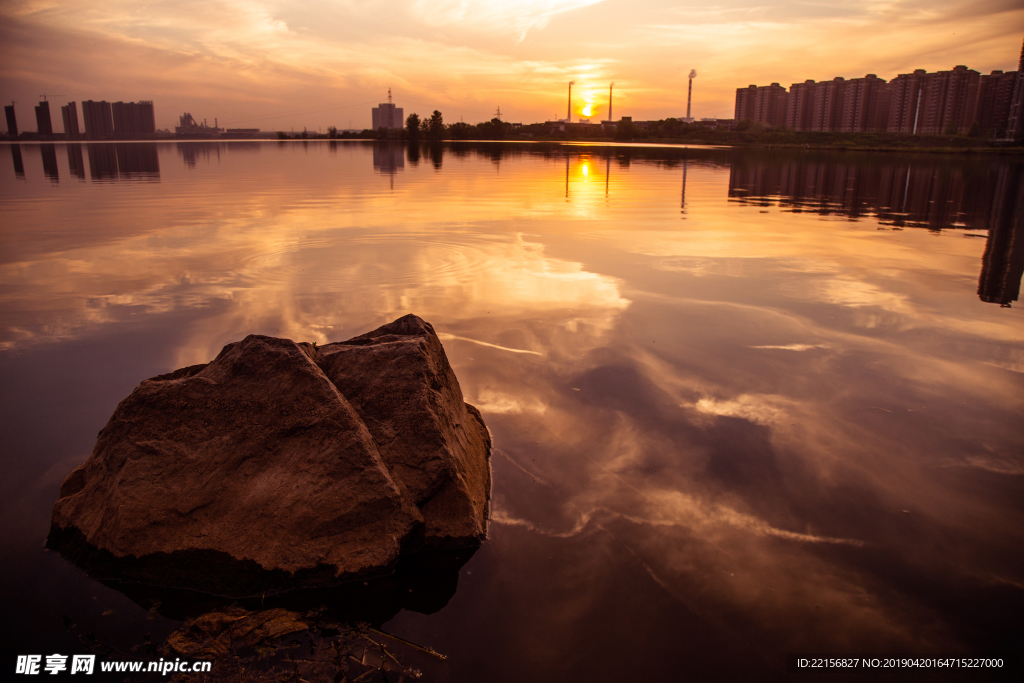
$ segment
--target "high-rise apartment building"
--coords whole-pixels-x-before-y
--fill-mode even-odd
[[[372,126],[373,130],[378,130],[382,128],[389,130],[401,130],[404,126],[404,110],[395,106],[392,101],[391,92],[389,88],[388,95],[388,102],[379,104],[381,105],[372,109]]]
[[[14,137],[18,137],[18,130],[14,106],[13,104],[9,105],[5,105],[5,113],[8,135]]]
[[[841,109],[836,130],[843,132],[879,132],[885,130],[888,108],[889,86],[884,79],[880,79],[874,74],[869,74],[862,78],[852,79],[845,83]]]
[[[919,69],[910,74],[900,74],[889,83],[889,94],[890,104],[887,127],[887,132],[908,133],[916,133],[921,116],[921,103],[924,93],[926,70]]]
[[[754,105],[755,121],[775,126],[783,126],[785,122],[786,107],[788,96],[788,91],[777,82],[770,85],[757,88]]]
[[[844,77],[837,77],[830,81],[821,82],[815,85],[811,107],[810,131],[833,131],[838,130],[841,121],[846,85]]]
[[[1023,44],[1018,67],[1016,80],[1010,106],[1007,124],[1006,137],[1011,138],[1016,138],[1024,136],[1024,45]]]
[[[757,85],[751,85],[746,88],[738,88],[736,92],[735,112],[734,117],[736,121],[747,119],[750,120],[755,120],[754,106],[757,89]]]
[[[778,126],[785,126],[788,94],[785,88],[776,83],[770,85],[758,87],[754,85],[744,88],[737,89],[735,112],[736,120],[748,119],[756,123]]]
[[[65,135],[65,140],[77,140],[81,137],[76,103],[73,101],[61,107],[61,111]]]
[[[1019,73],[1015,71],[1005,73],[997,70],[988,75],[981,75],[978,96],[976,120],[978,124],[978,133],[983,136],[993,136],[1000,139],[1006,137],[1007,128],[1014,89]]]
[[[955,134],[968,132],[975,119],[980,73],[958,64],[953,70],[925,74],[919,124],[917,132],[921,134]]]
[[[137,102],[116,102],[111,105],[111,110],[114,135],[118,140],[138,139],[147,137],[155,132],[155,115],[152,101],[141,101]]]
[[[48,101],[42,101],[35,108],[35,112],[37,123],[37,130],[39,135],[49,137],[53,135],[52,124]]]
[[[108,140],[114,138],[114,129],[110,102],[103,101],[94,102],[90,100],[82,101],[82,111],[85,130],[85,137],[89,140]]]
[[[813,101],[817,83],[813,80],[808,80],[803,83],[796,83],[791,85],[788,98],[784,125],[791,130],[798,131],[810,130],[813,107]]]
[[[784,127],[797,131],[846,132],[885,132],[934,135],[967,134],[976,128],[980,134],[1008,137],[1024,137],[1024,45],[1022,47],[1018,71],[1006,74],[998,70],[987,76],[960,64],[951,70],[929,73],[921,69],[896,76],[889,83],[873,74],[849,80],[839,76],[830,81],[794,83],[788,92],[777,84],[760,87],[754,85],[736,90],[735,118]]]

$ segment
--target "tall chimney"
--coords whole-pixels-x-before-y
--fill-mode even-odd
[[[567,123],[571,123],[571,94],[572,86],[574,85],[574,81],[570,81],[568,84],[568,95],[567,118]]]
[[[609,103],[608,118],[609,122],[613,121],[612,113],[613,93],[614,82],[611,82],[609,89]]]
[[[689,77],[688,94],[687,107],[687,111],[686,118],[691,120],[691,110],[692,88],[692,83],[693,79],[697,76],[697,72],[695,70],[691,70]]]

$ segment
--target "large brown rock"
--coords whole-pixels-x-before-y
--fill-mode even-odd
[[[323,347],[256,335],[226,346],[212,363],[182,369],[143,382],[119,406],[100,434],[91,457],[65,479],[54,507],[49,543],[99,577],[237,595],[328,585],[388,572],[403,552],[477,544],[486,534],[490,480],[490,438],[477,410],[466,403],[433,327],[412,314],[360,337]]]

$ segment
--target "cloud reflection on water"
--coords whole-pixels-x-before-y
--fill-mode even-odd
[[[495,437],[492,540],[468,566],[487,578],[470,584],[431,622],[399,617],[394,628],[439,628],[437,618],[465,625],[481,618],[459,596],[507,616],[480,648],[495,648],[498,637],[532,652],[537,668],[558,657],[556,642],[583,649],[596,630],[617,627],[589,617],[608,612],[614,586],[644,582],[633,594],[655,626],[675,624],[652,605],[665,597],[719,642],[732,642],[769,669],[779,652],[800,650],[921,651],[978,647],[1018,624],[1021,601],[1020,528],[1024,528],[1020,311],[980,302],[975,290],[985,245],[957,234],[879,230],[876,219],[822,221],[822,215],[764,212],[762,202],[727,202],[732,181],[725,156],[705,155],[689,163],[686,222],[679,221],[681,169],[673,159],[604,158],[594,151],[480,156],[451,154],[441,170],[409,164],[396,178],[375,174],[371,149],[344,146],[337,158],[293,145],[162,163],[160,185],[131,187],[132,194],[89,193],[75,187],[34,214],[12,205],[10,233],[24,236],[1,270],[4,340],[9,351],[94,335],[136,317],[158,318],[185,308],[203,311],[165,352],[168,368],[209,360],[223,344],[255,331],[324,343],[352,335],[415,311],[438,328],[467,399],[481,409]],[[76,197],[81,223],[57,235],[32,232],[28,223],[51,225],[68,196]]]

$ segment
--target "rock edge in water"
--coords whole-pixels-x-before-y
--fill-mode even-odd
[[[467,404],[433,327],[412,314],[363,335],[323,347],[255,334],[226,346],[210,364],[187,367],[142,382],[117,408],[99,436],[90,458],[66,477],[54,508],[47,544],[96,577],[238,596],[331,585],[388,573],[401,553],[478,545],[486,536],[490,487],[490,436],[477,409]]]

